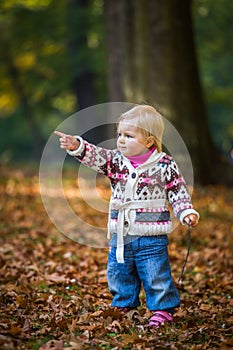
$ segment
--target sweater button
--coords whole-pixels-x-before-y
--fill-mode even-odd
[[[125,221],[124,224],[125,227],[128,227],[129,225],[128,221]]]
[[[134,179],[136,177],[136,173],[132,173],[131,177]]]

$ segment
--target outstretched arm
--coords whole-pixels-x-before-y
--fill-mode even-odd
[[[60,140],[60,148],[71,151],[77,150],[80,144],[80,143],[76,138],[70,135],[57,131],[56,131],[53,133],[60,137],[59,142]]]
[[[100,147],[98,147],[90,143],[85,140],[80,136],[73,136],[63,133],[59,131],[54,131],[55,135],[59,136],[60,147],[68,152],[68,154],[76,158],[80,162],[90,168],[109,177],[109,173],[112,174],[112,159],[116,154],[115,150],[110,150]]]

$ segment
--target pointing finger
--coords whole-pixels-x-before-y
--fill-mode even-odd
[[[54,135],[55,134],[60,137],[64,137],[67,135],[63,133],[58,131],[54,131]]]

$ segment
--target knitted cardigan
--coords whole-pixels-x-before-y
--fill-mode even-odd
[[[175,216],[184,224],[183,219],[189,214],[195,214],[199,217],[198,212],[194,210],[191,202],[191,198],[188,192],[186,184],[178,169],[177,165],[173,159],[165,153],[154,151],[147,161],[136,168],[134,168],[130,161],[117,150],[110,150],[93,145],[84,140],[80,137],[76,136],[80,143],[79,148],[74,151],[66,151],[71,155],[76,157],[81,163],[106,176],[110,179],[112,194],[109,207],[108,236],[110,239],[110,233],[117,233],[117,262],[124,263],[124,245],[123,236],[127,235],[132,235],[151,236],[171,233],[172,229],[172,224],[168,207],[169,202]]]

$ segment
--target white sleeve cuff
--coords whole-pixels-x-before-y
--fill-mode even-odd
[[[184,222],[184,218],[188,215],[192,214],[197,215],[198,219],[200,218],[200,215],[196,210],[192,209],[187,209],[183,210],[179,218],[179,219],[182,224],[183,225],[187,224]]]
[[[79,147],[75,150],[72,151],[68,150],[67,151],[68,154],[72,156],[80,156],[83,152],[85,149],[85,144],[83,138],[79,136],[74,136],[80,143]]]

